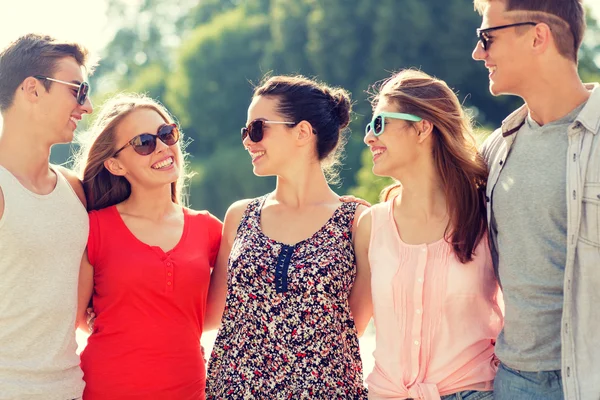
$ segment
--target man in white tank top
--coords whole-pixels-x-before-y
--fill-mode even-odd
[[[82,116],[93,111],[87,95],[89,87],[85,80],[88,51],[78,44],[59,42],[50,37],[30,34],[19,38],[0,53],[0,110],[3,120],[0,142],[0,399],[63,400],[81,398],[84,385],[76,351],[75,326],[79,265],[87,241],[88,221],[82,184],[72,172],[49,165],[50,147],[55,144],[71,142],[77,125]]]

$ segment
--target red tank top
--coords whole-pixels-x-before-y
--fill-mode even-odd
[[[184,209],[184,227],[181,239],[173,249],[167,252],[139,241],[126,226],[115,206],[89,213],[90,229],[88,244],[88,257],[94,268],[94,308],[97,315],[93,332],[80,358],[86,384],[84,400],[108,399],[117,400],[151,399],[155,400],[172,399],[204,399],[205,367],[200,346],[211,269],[215,261],[221,238],[221,222],[209,213]]]

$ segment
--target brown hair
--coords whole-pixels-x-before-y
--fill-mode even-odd
[[[337,173],[336,169],[340,164],[346,139],[344,132],[350,121],[352,106],[349,93],[344,89],[330,87],[322,83],[300,76],[274,76],[264,78],[262,83],[254,91],[254,97],[264,96],[278,98],[278,107],[277,111],[289,120],[297,123],[303,121],[309,122],[317,139],[316,149],[318,158],[322,163],[324,171],[330,183],[337,183]]]
[[[56,69],[56,65],[59,60],[66,57],[73,57],[80,66],[84,66],[88,73],[92,73],[95,66],[96,60],[92,61],[88,50],[80,44],[59,41],[51,37],[34,34],[26,34],[7,46],[0,54],[0,111],[4,111],[12,105],[16,88],[28,77],[37,75],[52,76]],[[52,82],[44,79],[42,83],[48,91]]]
[[[445,192],[449,216],[449,224],[444,235],[447,239],[451,235],[450,242],[457,257],[463,263],[471,261],[474,249],[486,232],[485,188],[487,177],[487,168],[477,149],[470,120],[464,112],[456,96],[446,83],[423,72],[414,70],[403,70],[382,83],[373,101],[374,109],[381,98],[396,106],[400,112],[416,115],[433,124],[433,146],[432,153],[434,162]],[[382,190],[381,199],[386,201],[398,192],[400,187],[399,183]]]
[[[475,9],[482,14],[487,4],[492,1],[504,1],[507,11],[520,12],[515,14],[514,18],[520,22],[529,21],[540,23],[545,23],[550,27],[557,49],[561,55],[576,62],[578,59],[578,51],[582,42],[586,26],[585,15],[585,11],[581,0],[474,0]]]
[[[79,138],[81,148],[76,159],[76,168],[83,174],[83,184],[86,195],[88,211],[102,209],[119,203],[127,199],[131,193],[131,186],[125,177],[113,175],[104,167],[104,162],[112,157],[116,150],[115,128],[130,114],[136,109],[148,109],[156,111],[167,124],[174,123],[174,119],[164,106],[147,96],[138,94],[120,94],[106,101],[88,133]],[[185,169],[185,162],[182,162],[182,172],[178,181],[171,184],[171,198],[174,203],[181,204],[181,193],[186,178]]]

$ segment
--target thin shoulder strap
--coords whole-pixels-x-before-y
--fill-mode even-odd
[[[242,227],[250,225],[256,227],[260,219],[260,214],[263,205],[268,195],[269,194],[253,199],[247,206],[242,217],[239,225],[237,230],[239,234]]]

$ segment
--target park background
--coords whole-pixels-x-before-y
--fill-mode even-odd
[[[471,60],[471,53],[477,41],[475,31],[481,21],[470,0],[55,0],[23,0],[19,2],[0,0],[0,48],[26,32],[39,32],[85,43],[101,57],[98,68],[90,80],[94,105],[97,111],[106,98],[120,91],[144,92],[164,103],[179,121],[183,131],[191,169],[195,174],[189,185],[189,205],[197,209],[206,209],[222,219],[228,206],[236,200],[260,195],[274,189],[275,178],[258,178],[253,175],[250,158],[241,145],[239,130],[244,125],[253,87],[266,74],[301,74],[350,90],[354,103],[354,114],[348,135],[344,164],[340,171],[341,183],[333,188],[340,194],[350,193],[376,203],[379,191],[389,181],[372,175],[370,154],[362,142],[364,127],[371,116],[367,90],[374,83],[403,68],[418,68],[447,82],[473,117],[481,138],[522,102],[516,97],[493,97],[489,94],[487,72],[482,63]],[[581,51],[579,69],[584,82],[600,81],[600,0],[583,0],[588,12],[588,28]],[[361,340],[361,351],[365,365],[365,376],[372,370],[374,339],[372,326]],[[51,162],[68,165],[76,145],[57,145],[52,149]],[[209,352],[216,332],[208,332],[202,340]],[[84,118],[76,133],[81,134],[93,119],[93,116]],[[80,331],[78,339],[83,347],[85,338]]]
[[[341,183],[333,188],[340,194],[350,193],[375,202],[380,188],[388,182],[371,174],[371,156],[362,141],[364,128],[371,116],[367,88],[401,68],[418,68],[447,82],[474,118],[479,131],[488,132],[522,102],[517,97],[492,97],[488,90],[488,72],[481,63],[470,59],[476,41],[475,31],[481,21],[470,0],[98,0],[91,1],[57,0],[50,2],[24,0],[0,6],[0,46],[28,31],[48,32],[58,37],[85,42],[101,57],[97,70],[91,77],[92,99],[97,110],[108,96],[121,91],[145,92],[164,103],[181,124],[193,176],[189,188],[189,204],[195,209],[207,209],[220,218],[234,200],[262,195],[274,187],[275,178],[258,178],[253,175],[250,158],[241,145],[239,130],[244,125],[253,87],[266,74],[302,74],[349,90],[355,104],[343,166],[340,171]],[[600,81],[600,30],[596,19],[600,13],[600,0],[583,0],[588,11],[588,27],[580,57],[580,72],[584,81]],[[51,162],[68,164],[74,145],[58,145],[53,148]],[[85,117],[77,131],[84,132],[92,117]]]

